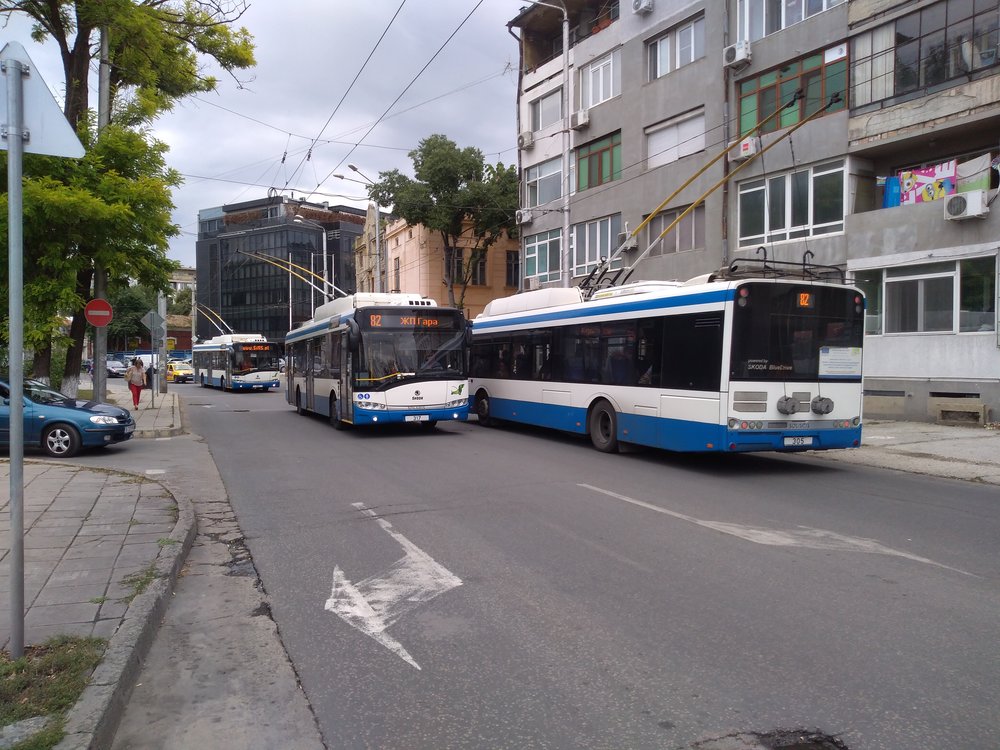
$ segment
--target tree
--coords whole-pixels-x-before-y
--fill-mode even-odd
[[[415,179],[394,170],[380,173],[378,182],[369,187],[369,195],[378,205],[393,205],[393,213],[412,225],[422,225],[440,234],[444,246],[443,279],[451,306],[464,307],[464,298],[475,268],[487,254],[490,247],[506,232],[512,234],[515,229],[514,218],[518,203],[518,185],[516,167],[501,164],[487,165],[480,150],[473,147],[461,149],[444,135],[436,134],[423,139],[409,155],[413,162]],[[459,264],[449,262],[451,254],[458,250],[469,253],[468,261],[461,265],[461,274],[454,274]],[[457,285],[460,289],[459,297],[454,291]]]
[[[192,290],[189,288],[185,288],[176,292],[168,302],[167,314],[189,316],[192,314],[193,298]]]
[[[50,40],[59,46],[65,77],[65,115],[89,151],[81,162],[65,165],[49,159],[36,162],[39,225],[31,235],[25,226],[25,248],[46,253],[44,258],[24,259],[41,267],[58,266],[47,279],[39,278],[49,295],[36,298],[39,315],[51,318],[31,331],[36,353],[34,375],[48,379],[51,353],[49,343],[59,327],[58,315],[72,318],[62,391],[74,396],[79,378],[85,325],[81,309],[90,298],[95,265],[111,269],[110,285],[134,279],[166,292],[171,263],[166,258],[167,239],[178,231],[169,221],[170,189],[180,183],[178,175],[164,166],[165,146],[149,137],[146,129],[154,117],[185,96],[215,89],[218,80],[206,74],[199,61],[209,57],[231,75],[254,65],[252,38],[245,28],[232,28],[247,8],[243,0],[0,0],[0,15],[23,14],[34,20],[33,37],[38,43]],[[109,29],[113,126],[103,130],[98,141],[89,110],[89,71],[99,51],[94,39],[100,28]],[[89,209],[84,217],[63,214],[69,202]],[[53,224],[75,224],[78,231],[66,234]],[[90,169],[94,183],[79,178]],[[105,139],[115,141],[104,149]],[[92,158],[91,150],[102,151]],[[25,206],[29,197],[26,183]]]

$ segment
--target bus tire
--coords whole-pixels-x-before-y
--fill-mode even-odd
[[[430,431],[435,429],[437,424],[437,420],[431,420],[420,423],[422,428],[426,431]]]
[[[200,385],[202,388],[206,387],[206,383],[205,376],[203,373],[200,377]]]
[[[300,415],[304,415],[306,411],[302,403],[301,394],[300,390],[297,386],[295,393],[295,406],[296,412]]]
[[[618,451],[617,426],[617,415],[610,403],[602,399],[594,404],[589,415],[588,424],[590,438],[593,445],[597,450],[607,453],[613,453]]]
[[[225,377],[220,378],[220,390],[226,391],[226,384]]]
[[[495,421],[490,414],[490,408],[489,397],[486,392],[481,390],[476,394],[475,401],[475,411],[478,418],[478,423],[483,426],[495,426]]]

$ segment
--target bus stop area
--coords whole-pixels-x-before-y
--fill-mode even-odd
[[[197,480],[199,470],[215,468],[208,447],[202,440],[164,440],[183,433],[181,406],[176,392],[152,394],[147,390],[135,415],[138,427],[133,440],[161,439],[160,466],[182,469],[165,478],[128,458],[132,441],[113,447],[115,461],[49,461],[30,454],[25,462],[25,645],[39,644],[55,634],[93,635],[108,639],[108,647],[86,690],[69,715],[62,748],[108,747],[174,591],[179,571],[184,566],[198,529],[195,511],[205,488]],[[925,423],[877,421],[865,423],[862,448],[805,454],[812,460],[837,461],[1000,486],[1000,425],[950,426]],[[0,456],[0,594],[3,598],[0,648],[8,649],[11,625],[8,605],[11,587],[9,480],[9,460]],[[128,408],[131,400],[123,380],[109,381],[109,398]],[[269,722],[268,711],[284,712],[281,702],[259,707],[259,721]],[[0,743],[20,731],[22,738],[34,730],[14,725],[0,733]],[[199,717],[177,716],[179,722],[193,721]],[[233,661],[231,670],[249,669]],[[289,677],[289,690],[294,692],[294,677]],[[277,639],[271,649],[282,652]],[[200,521],[211,526],[211,517]]]

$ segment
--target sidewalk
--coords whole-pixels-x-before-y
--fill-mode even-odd
[[[28,451],[24,460],[24,644],[38,645],[57,633],[109,639],[108,647],[85,692],[68,719],[63,747],[108,746],[126,696],[123,690],[132,685],[165,610],[178,572],[195,537],[196,521],[190,500],[176,497],[152,477],[108,470],[100,470],[44,459],[40,453]],[[177,393],[152,394],[147,390],[142,393],[141,408],[132,412],[138,426],[132,440],[104,450],[125,452],[137,440],[178,435],[183,431]],[[8,649],[12,623],[9,609],[11,585],[9,481],[9,460],[2,460],[0,470],[0,649]],[[131,397],[122,378],[108,378],[108,401],[130,409]],[[10,736],[24,738],[15,725],[0,733],[0,748]]]
[[[97,453],[72,463],[43,460],[36,452],[25,457],[25,645],[39,644],[56,633],[91,635],[109,639],[109,646],[86,691],[69,715],[61,748],[108,748],[173,594],[179,570],[186,564],[196,532],[195,508],[200,497],[165,480],[169,466],[190,474],[202,461],[215,472],[211,456],[199,439],[197,458],[184,454],[160,454],[160,464],[143,463],[140,454],[151,452],[134,443],[183,434],[180,403],[173,385],[167,394],[143,392],[140,409],[132,412],[138,424],[133,440],[105,449],[115,455]],[[1000,430],[971,426],[946,426],[923,423],[866,421],[859,449],[805,454],[813,458],[1000,485]],[[9,461],[0,462],[0,648],[9,646],[10,547]],[[129,408],[132,400],[123,379],[117,378],[108,380],[109,400]],[[277,680],[278,666],[267,666],[273,679],[268,690],[275,692],[286,683],[290,694],[298,689],[293,674]],[[280,731],[282,717],[287,718],[289,701],[273,715],[274,731]],[[227,504],[222,486],[210,499],[213,506]],[[275,632],[273,655],[284,656]],[[0,735],[0,748],[10,733],[11,727]],[[202,521],[212,527],[213,517],[210,512]],[[296,720],[303,733],[310,722]]]

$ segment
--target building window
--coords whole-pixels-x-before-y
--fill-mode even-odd
[[[844,231],[845,189],[844,161],[837,161],[771,177],[743,182],[739,186],[739,246],[743,247]]]
[[[827,104],[834,93],[841,94],[841,101],[829,107],[827,113],[844,109],[847,105],[847,63],[844,46],[838,46],[789,63],[780,68],[740,82],[740,127],[742,135],[746,135],[790,101],[797,90],[802,90],[805,96],[762,127],[761,132],[771,132],[794,125],[821,109]]]
[[[836,6],[843,4],[847,0],[739,0],[738,13],[739,39],[754,41]]]
[[[648,224],[646,230],[647,246],[657,243],[650,251],[650,256],[671,254],[705,247],[705,211],[703,203],[698,205],[676,224],[673,229],[657,242],[661,233],[675,221],[685,211],[686,207],[659,212]]]
[[[540,281],[557,281],[560,277],[561,230],[554,230],[525,237],[525,278],[536,278]]]
[[[562,179],[561,156],[530,167],[525,170],[526,200],[526,207],[535,207],[557,199],[561,197]]]
[[[995,256],[857,272],[855,282],[866,293],[866,333],[954,333],[992,332],[996,330],[997,260]],[[884,329],[881,325],[884,299]]]
[[[574,225],[571,230],[573,253],[573,275],[582,276],[593,270],[602,258],[608,258],[619,247],[618,236],[621,231],[621,214],[616,214],[611,216]],[[620,266],[620,257],[615,263]]]
[[[652,81],[705,56],[704,16],[700,16],[671,29],[647,43],[648,80]]]
[[[538,131],[560,122],[563,118],[562,107],[562,89],[560,88],[529,103],[531,131]]]
[[[401,258],[398,256],[393,259],[393,264],[394,290],[398,292],[401,290]]]
[[[581,108],[587,109],[610,99],[620,94],[621,88],[620,51],[616,50],[611,53],[591,63],[583,68],[581,72],[580,88],[581,96]]]
[[[520,280],[520,255],[519,251],[506,251],[505,278],[505,284],[507,287],[518,288]]]
[[[996,0],[943,0],[880,27],[860,34],[852,39],[852,106],[856,107],[933,87],[951,81],[963,83],[971,72],[998,65],[998,43],[1000,35],[1000,2]]]
[[[585,145],[577,149],[577,190],[581,191],[621,178],[621,135],[620,131],[612,135]]]
[[[682,157],[705,150],[705,125],[704,110],[688,113],[656,125],[646,129],[647,170],[676,161]]]
[[[453,283],[459,283],[463,277],[463,266],[464,250],[461,248],[445,247],[445,261],[446,273]]]
[[[469,263],[470,267],[468,270],[470,271],[469,285],[478,286],[486,286],[487,251],[480,250],[472,252]]]

